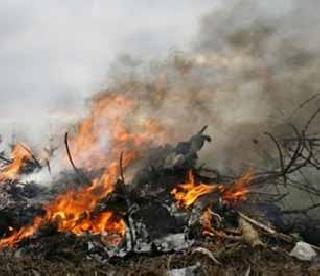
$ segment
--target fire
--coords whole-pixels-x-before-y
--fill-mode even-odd
[[[110,234],[115,233],[121,235],[122,237],[125,235],[125,231],[126,227],[124,221],[113,213],[111,212],[103,212],[101,213],[100,213],[95,217],[91,220],[85,220],[84,222],[73,229],[73,233],[77,235],[81,235],[82,233],[86,232],[90,233],[94,235],[96,234],[100,234],[105,232]]]
[[[3,169],[0,173],[0,181],[4,181],[8,179],[16,179],[18,175],[23,169],[24,168],[27,161],[31,160],[31,155],[30,151],[27,146],[20,144],[16,144],[13,148],[11,153],[12,163],[11,163],[5,167]]]
[[[9,237],[4,238],[0,240],[0,248],[3,248],[8,246],[11,245],[11,246],[16,244],[22,240],[35,234],[38,229],[43,223],[43,221],[41,217],[36,217],[30,225],[28,225],[21,227],[18,231],[14,231]]]
[[[70,190],[60,195],[54,200],[43,207],[45,215],[36,217],[30,225],[24,226],[19,230],[14,232],[8,237],[0,240],[0,248],[13,245],[26,238],[35,234],[41,225],[54,222],[59,232],[69,232],[79,235],[86,233],[105,235],[107,233],[116,234],[122,238],[125,236],[126,228],[125,223],[122,218],[111,212],[103,212],[96,216],[92,215],[98,202],[112,192],[115,184],[120,174],[119,157],[121,152],[124,153],[122,165],[124,170],[143,154],[143,149],[154,142],[156,137],[160,137],[157,141],[161,142],[161,138],[165,133],[158,123],[152,120],[138,120],[135,116],[137,105],[134,101],[122,95],[108,94],[97,97],[93,103],[89,117],[79,123],[77,135],[71,141],[70,145],[76,160],[77,164],[89,170],[104,168],[104,172],[85,187],[75,190]]]
[[[158,122],[152,119],[147,120],[136,102],[132,99],[121,95],[111,94],[105,94],[96,98],[93,102],[89,116],[78,125],[78,131],[70,142],[70,147],[77,165],[87,170],[104,171],[97,178],[90,180],[87,186],[65,192],[56,197],[53,201],[43,205],[44,214],[34,218],[31,224],[23,226],[17,230],[10,231],[9,236],[0,240],[0,248],[13,245],[35,234],[42,225],[49,223],[55,223],[59,232],[70,232],[76,235],[88,233],[105,237],[115,236],[120,237],[116,242],[121,242],[126,232],[126,225],[120,214],[116,214],[110,211],[95,214],[95,210],[98,203],[113,191],[121,173],[119,162],[120,153],[123,153],[122,164],[122,169],[126,169],[140,158],[148,147],[156,143],[160,144],[167,138],[167,133]],[[231,187],[226,188],[222,185],[197,183],[192,171],[189,171],[186,182],[177,186],[171,193],[175,198],[179,208],[188,208],[200,197],[206,194],[215,192],[220,194],[223,200],[235,202],[245,199],[248,191],[248,185],[252,177],[251,173],[243,174]],[[1,176],[14,177],[22,168],[24,163],[31,158],[29,150],[18,144],[13,151],[13,162],[2,172]],[[113,243],[117,240],[105,239]]]
[[[187,177],[185,184],[181,184],[174,188],[171,193],[176,200],[176,204],[178,208],[185,209],[191,206],[200,197],[210,193],[218,193],[220,197],[224,203],[235,204],[243,201],[247,199],[247,195],[249,191],[249,186],[254,178],[254,174],[252,170],[249,170],[233,182],[229,188],[224,185],[196,183],[195,177],[192,171],[189,171]],[[203,211],[199,221],[202,227],[202,234],[205,236],[209,236],[216,235],[218,232],[214,229],[212,225],[212,221],[214,213],[210,210],[213,205],[213,202],[211,202],[209,207]],[[215,215],[219,217],[216,213]]]
[[[91,217],[91,214],[94,210],[99,200],[106,196],[113,190],[113,186],[117,179],[119,174],[119,169],[117,163],[111,163],[110,165],[100,178],[93,181],[90,186],[77,190],[71,190],[60,195],[52,202],[47,204],[43,208],[46,212],[44,216],[36,217],[30,225],[24,226],[7,238],[0,240],[0,248],[13,245],[26,238],[34,235],[41,226],[47,223],[56,223],[58,232],[70,232],[79,235],[87,232],[93,234],[101,234],[105,232],[113,231],[124,237],[125,229],[125,224],[122,219],[118,218],[116,220],[114,215],[110,212],[102,213],[95,217]],[[128,164],[128,158],[127,160],[124,165]]]
[[[189,207],[200,197],[207,194],[217,192],[215,193],[219,193],[223,201],[227,202],[234,203],[240,202],[246,199],[249,191],[248,187],[252,180],[254,175],[253,175],[253,171],[249,170],[245,173],[238,179],[229,187],[225,187],[224,185],[210,184],[196,183],[195,178],[191,170],[188,173],[187,179],[185,184],[180,184],[175,188],[173,189],[171,193],[174,197],[176,201],[177,206],[184,209]]]
[[[71,147],[77,164],[87,169],[97,169],[98,166],[105,167],[111,162],[119,159],[120,152],[128,152],[134,148],[141,150],[142,147],[147,145],[156,140],[160,143],[167,134],[157,121],[150,119],[141,119],[141,114],[139,114],[139,106],[134,100],[122,95],[112,94],[98,96],[93,102],[90,116],[84,120],[79,125],[77,135],[71,142]]]
[[[237,203],[243,201],[247,199],[247,195],[249,192],[249,186],[254,178],[254,174],[252,170],[249,170],[246,172],[232,184],[229,188],[221,187],[222,199],[227,202],[233,203]]]
[[[187,208],[193,204],[198,198],[206,194],[211,193],[218,190],[218,185],[208,185],[199,183],[197,184],[195,180],[195,178],[191,170],[190,172],[189,170],[187,179],[185,184],[181,184],[172,190],[171,194],[173,195],[177,202],[177,206],[180,208]]]

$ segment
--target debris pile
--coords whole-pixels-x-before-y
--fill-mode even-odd
[[[94,116],[108,115],[112,120],[109,156],[99,157],[99,169],[93,165],[97,163],[90,154],[95,151],[94,145],[97,141],[93,129],[93,117],[80,124],[78,136],[69,141],[67,132],[64,139],[67,159],[74,168],[60,177],[59,182],[69,181],[74,182],[72,186],[54,185],[45,188],[34,183],[22,183],[20,176],[44,168],[29,148],[20,144],[13,147],[12,158],[1,157],[0,199],[1,209],[0,231],[2,236],[0,240],[1,255],[4,259],[12,257],[70,263],[93,262],[102,267],[130,262],[136,258],[152,258],[166,256],[188,260],[198,255],[197,260],[206,259],[212,266],[223,267],[243,250],[249,250],[246,254],[251,258],[255,254],[263,258],[272,253],[288,261],[298,260],[316,262],[319,242],[317,228],[318,222],[307,218],[308,212],[319,207],[319,202],[304,210],[284,210],[279,203],[288,194],[281,192],[290,185],[318,196],[317,188],[297,183],[293,175],[303,168],[318,168],[318,144],[308,136],[308,128],[318,112],[313,114],[301,131],[293,127],[294,138],[280,140],[268,133],[279,153],[279,168],[272,171],[256,171],[250,168],[239,176],[222,175],[217,171],[198,164],[198,154],[204,145],[213,139],[205,133],[207,125],[188,140],[172,145],[151,145],[151,141],[156,134],[161,135],[162,130],[154,124],[147,124],[142,132],[130,132],[121,122],[122,113],[130,112],[131,104],[121,97],[110,96],[99,103],[100,110]],[[197,271],[202,269],[203,262],[186,261],[171,270],[168,264],[169,275],[175,275],[181,271]],[[301,226],[307,226],[306,221],[315,227],[315,231],[307,233]],[[86,159],[75,159],[81,148],[86,150]],[[128,108],[115,112],[110,112],[110,104],[112,110],[119,105]],[[250,263],[247,267],[247,276],[252,269]]]

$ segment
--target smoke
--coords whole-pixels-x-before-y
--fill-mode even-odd
[[[139,102],[139,117],[143,116],[158,120],[176,135],[171,142],[186,138],[206,124],[210,126],[209,130],[214,142],[207,148],[202,159],[218,169],[239,172],[250,167],[272,168],[277,161],[273,154],[272,145],[263,133],[266,129],[278,135],[288,132],[287,123],[293,123],[299,127],[303,125],[317,103],[317,99],[302,110],[296,108],[305,100],[317,93],[319,88],[319,18],[316,11],[320,4],[315,0],[306,3],[296,0],[271,1],[231,0],[220,2],[205,1],[201,3],[189,0],[184,5],[166,1],[160,3],[153,1],[143,1],[133,4],[126,1],[90,2],[84,1],[18,6],[26,11],[21,14],[24,24],[17,24],[13,33],[10,23],[6,29],[8,40],[3,49],[17,60],[19,71],[11,62],[7,81],[2,81],[2,91],[10,91],[2,98],[5,108],[1,110],[2,125],[7,118],[16,118],[30,129],[29,136],[38,136],[42,138],[49,125],[59,125],[58,131],[52,126],[50,131],[62,137],[61,122],[68,123],[85,116],[84,100],[97,92],[127,94]],[[19,1],[6,4],[6,9],[10,8],[15,18]],[[33,131],[41,129],[36,122],[42,122],[45,131]],[[213,11],[208,13],[197,23],[201,15],[209,9]]]
[[[305,100],[319,92],[319,84],[318,76],[320,67],[319,18],[315,12],[320,3],[316,1],[309,1],[305,3],[296,0],[286,1],[229,1],[225,7],[208,15],[203,18],[196,51],[203,55],[202,59],[204,63],[211,63],[210,77],[206,79],[216,92],[210,93],[215,102],[215,111],[209,115],[218,124],[213,124],[217,132],[217,139],[216,162],[222,161],[222,167],[238,167],[240,162],[251,166],[267,165],[268,158],[271,165],[274,160],[268,156],[271,151],[270,145],[261,135],[265,129],[279,135],[289,130],[285,124],[291,123],[301,128],[320,101],[316,101],[303,110],[293,111]],[[219,66],[218,58],[223,59],[224,63]],[[261,140],[266,147],[255,144]]]
[[[315,0],[304,2],[297,0],[278,1],[228,0],[202,18],[198,32],[195,36],[190,50],[169,52],[166,58],[161,57],[146,63],[132,54],[125,55],[115,62],[109,72],[109,87],[101,94],[120,93],[135,99],[138,104],[138,116],[132,115],[132,121],[143,116],[161,122],[171,133],[169,143],[187,139],[205,125],[210,125],[209,132],[213,137],[213,142],[202,151],[201,161],[223,173],[238,175],[249,168],[257,170],[274,170],[279,168],[279,158],[275,146],[263,132],[268,131],[277,137],[284,135],[293,135],[290,124],[302,129],[312,114],[319,106],[320,40],[320,18],[317,14],[320,3]],[[304,208],[311,203],[309,196],[294,190],[281,204],[287,205],[287,209],[294,208]],[[307,171],[308,181],[317,185],[320,176]],[[310,126],[310,132],[318,132],[319,118]],[[313,101],[300,105],[313,96]],[[302,176],[294,176],[299,182]]]
[[[170,52],[166,59],[155,59],[152,63],[142,65],[131,56],[125,56],[114,66],[109,76],[113,77],[113,89],[109,88],[107,93],[119,91],[137,98],[142,109],[147,116],[156,118],[178,135],[177,139],[186,138],[206,124],[210,125],[210,132],[214,139],[202,159],[217,168],[237,173],[249,167],[271,169],[278,163],[273,150],[274,146],[263,133],[268,130],[276,135],[289,134],[288,123],[292,123],[298,127],[302,127],[319,103],[317,99],[302,109],[298,108],[301,103],[319,91],[319,77],[320,67],[319,18],[316,12],[320,4],[316,1],[303,2],[294,0],[265,2],[250,0],[245,1],[226,1],[212,12],[203,17],[198,33],[195,37],[191,51]]]
[[[0,4],[0,98],[0,133],[5,142],[14,142],[21,139],[30,144],[39,146],[54,134],[61,135],[63,126],[79,119],[86,111],[86,100],[103,87],[108,81],[107,71],[113,61],[120,55],[127,52],[147,61],[151,57],[164,55],[171,47],[185,48],[196,31],[198,19],[204,11],[215,6],[215,1],[199,1],[188,0],[181,4],[174,1],[144,1],[114,0],[108,1],[98,0],[44,1],[2,0]]]
[[[271,153],[270,145],[261,134],[267,129],[278,136],[288,131],[287,123],[291,123],[301,128],[316,107],[317,101],[302,110],[294,111],[305,100],[319,92],[319,86],[318,75],[320,67],[319,19],[315,11],[320,3],[316,1],[309,1],[305,3],[296,0],[286,1],[270,1],[266,2],[246,0],[248,1],[229,1],[227,6],[204,17],[202,23],[197,50],[210,59],[210,55],[223,57],[226,61],[223,68],[218,68],[218,78],[216,72],[212,72],[211,84],[217,91],[214,95],[216,103],[216,111],[210,117],[219,121],[217,138],[219,142],[216,161],[223,160],[223,166],[237,167],[242,162],[252,166],[267,165],[268,159],[272,165],[275,161],[267,155]],[[254,142],[263,141],[265,148],[260,144]]]

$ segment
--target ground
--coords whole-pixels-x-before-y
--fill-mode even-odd
[[[125,275],[166,275],[167,271],[174,269],[195,265],[199,267],[195,271],[195,275],[297,275],[320,275],[320,263],[318,259],[311,262],[302,262],[294,259],[286,254],[286,249],[281,249],[273,250],[269,248],[259,249],[252,249],[245,246],[235,247],[225,248],[216,251],[216,255],[219,255],[220,266],[214,263],[207,256],[194,254],[189,251],[182,253],[169,254],[158,256],[131,256],[124,258],[111,259],[107,264],[103,264],[88,260],[76,262],[61,257],[54,260],[38,260],[25,257],[0,257],[0,275],[31,275],[35,276],[46,275]]]

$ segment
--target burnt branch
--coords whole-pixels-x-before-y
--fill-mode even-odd
[[[275,137],[269,132],[265,132],[266,135],[273,141],[277,148],[279,156],[280,164],[281,173],[283,177],[284,184],[286,187],[287,183],[287,179],[285,171],[284,157],[282,151],[281,147],[279,143]]]
[[[86,183],[88,183],[90,182],[89,178],[82,173],[77,167],[74,162],[72,156],[68,142],[68,132],[66,132],[64,136],[64,139],[65,149],[69,159],[70,163],[72,166],[77,175],[78,175],[80,183],[82,183],[82,182],[84,179]]]
[[[120,157],[120,163],[119,161],[120,165],[119,163],[120,171],[120,177],[123,184],[125,183],[124,175],[123,162],[123,152],[121,152]]]

